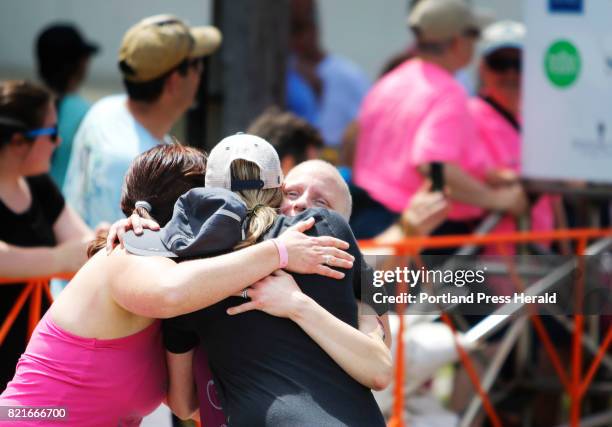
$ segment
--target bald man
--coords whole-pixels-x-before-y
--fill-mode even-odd
[[[352,200],[348,186],[336,168],[329,163],[321,160],[309,160],[299,164],[290,171],[285,178],[283,187],[284,199],[281,205],[281,213],[288,216],[294,216],[308,208],[319,207],[336,211],[342,215],[348,223],[352,208]]]
[[[354,284],[358,310],[356,328],[339,320],[332,314],[337,300],[333,300],[331,304],[320,303],[314,299],[309,299],[296,310],[308,321],[291,319],[308,335],[318,343],[332,360],[354,380],[369,389],[382,390],[390,383],[392,371],[390,347],[391,338],[387,303],[376,303],[372,295],[386,291],[371,286],[372,281],[367,279],[361,286],[360,281],[373,275],[371,267],[365,265],[361,256],[356,256],[356,263],[361,270]],[[285,195],[280,211],[288,217],[296,216],[308,208],[320,208],[337,211],[347,222],[351,211],[351,198],[348,187],[336,169],[329,163],[317,159],[301,163],[288,174],[284,188]],[[280,271],[249,286],[249,301],[226,310],[229,315],[235,315],[256,309],[278,317],[286,317],[294,300],[292,296],[298,286],[294,281],[292,287],[286,280],[287,273]],[[133,225],[134,231],[138,234],[137,228],[159,229],[158,225],[152,221],[133,215],[128,219],[118,221],[112,227],[110,233],[121,235]],[[362,425],[385,425],[376,403],[362,421]],[[203,369],[195,383],[206,384],[212,377]],[[347,407],[333,407],[340,412],[333,412],[332,417],[342,417]],[[326,221],[320,213],[330,214],[320,210],[312,212]],[[336,223],[327,221],[330,230]],[[322,383],[319,392],[325,390],[326,385]],[[114,242],[115,237],[111,236],[108,241]],[[355,250],[359,254],[359,249],[354,245]],[[193,382],[188,373],[189,383]]]
[[[352,198],[348,186],[336,168],[331,164],[322,160],[307,160],[292,168],[284,179],[283,189],[284,197],[281,206],[281,213],[288,216],[294,216],[309,208],[320,207],[339,212],[348,223],[352,210]],[[381,243],[391,243],[411,235],[426,235],[442,223],[446,218],[449,208],[449,204],[441,192],[429,192],[430,183],[426,183],[414,196],[408,207],[402,215],[401,221],[393,225],[375,239]],[[143,220],[134,214],[131,218],[123,219],[115,223],[108,232],[107,249],[111,250],[116,238],[122,239],[123,234],[132,227],[138,235],[142,232],[143,227],[155,230],[159,228],[155,222],[148,220]]]
[[[283,187],[284,199],[281,205],[281,214],[293,216],[308,208],[319,207],[330,209],[339,212],[348,222],[351,215],[352,207],[352,198],[348,186],[336,168],[329,163],[321,160],[309,160],[299,164],[290,171],[285,178]],[[408,207],[402,215],[402,219],[376,238],[380,243],[389,243],[403,238],[407,235],[427,235],[445,220],[450,206],[441,192],[429,192],[430,184],[426,183],[413,197]]]

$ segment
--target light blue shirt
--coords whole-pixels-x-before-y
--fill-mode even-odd
[[[298,72],[290,66],[287,70],[287,76],[286,83],[287,87],[286,94],[286,104],[288,109],[314,126],[318,126],[318,102],[314,92],[308,84]]]
[[[124,178],[133,159],[143,152],[163,142],[157,139],[134,118],[127,108],[127,97],[123,95],[114,95],[102,99],[93,105],[85,117],[75,136],[70,160],[63,190],[66,200],[81,216],[91,228],[103,221],[112,222],[125,217],[120,208],[120,200]]]
[[[328,55],[317,65],[317,74],[323,84],[323,91],[319,100],[313,90],[295,69],[295,57],[289,58],[287,73],[287,106],[289,110],[306,120],[319,130],[326,145],[332,147],[339,147],[347,127],[356,117],[363,99],[371,86],[369,79],[356,65],[347,59],[334,55]]]
[[[353,63],[347,59],[334,55],[327,55],[324,60],[319,63],[317,70],[324,88],[320,102],[319,117],[318,127],[327,146],[339,147],[347,127],[357,117],[362,101],[370,87],[370,82],[363,72]]]
[[[56,149],[53,154],[52,163],[50,173],[51,177],[60,189],[63,187],[72,149],[73,140],[80,124],[89,109],[91,104],[79,95],[75,94],[70,94],[63,97],[59,103],[58,108],[58,131],[61,138],[61,144]]]

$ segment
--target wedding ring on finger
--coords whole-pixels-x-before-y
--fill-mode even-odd
[[[331,266],[331,262],[332,256],[328,254],[326,256],[325,254],[324,264],[329,265],[327,266]]]
[[[249,288],[244,288],[246,289],[243,289],[241,296],[245,299],[246,299],[250,298],[248,296],[248,292]]]

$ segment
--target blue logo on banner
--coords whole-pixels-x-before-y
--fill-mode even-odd
[[[579,13],[583,13],[583,0],[549,0],[549,8],[550,12],[558,12]]]

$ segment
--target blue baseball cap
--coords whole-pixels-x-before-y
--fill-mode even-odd
[[[137,235],[132,231],[127,232],[124,238],[124,246],[129,253],[146,256],[161,256],[175,258],[201,257],[230,250],[237,244],[244,239],[244,230],[243,225],[247,216],[247,207],[241,198],[230,191],[219,188],[209,188],[199,187],[191,190],[181,196],[175,204],[172,218],[160,231],[154,231],[145,229],[141,235]]]

